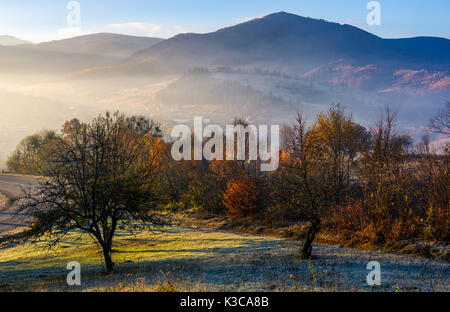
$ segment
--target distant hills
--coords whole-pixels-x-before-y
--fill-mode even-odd
[[[28,74],[39,75],[43,77],[50,77],[57,75],[66,74],[75,71],[79,71],[88,68],[106,66],[118,63],[117,58],[86,54],[66,53],[56,51],[37,49],[33,46],[19,45],[21,46],[0,46],[0,74],[17,74],[24,75],[25,79]]]
[[[444,38],[426,37],[399,39],[384,39],[350,25],[346,25],[279,12],[210,33],[202,34],[181,34],[138,51],[121,63],[115,66],[86,73],[87,77],[98,77],[123,74],[130,75],[158,76],[172,74],[179,74],[195,67],[214,68],[226,67],[244,69],[259,69],[283,73],[293,76],[302,77],[311,81],[340,86],[368,89],[379,92],[407,92],[413,94],[433,93],[450,91],[450,79],[448,73],[450,69],[450,40]]]
[[[30,73],[48,76],[71,73],[94,68],[100,68],[118,64],[126,58],[140,50],[151,46],[162,41],[163,39],[147,37],[140,37],[106,33],[100,33],[36,44],[32,44],[13,37],[5,36],[3,42],[10,44],[2,46],[0,43],[0,72],[19,73],[19,74]]]
[[[33,49],[44,51],[49,51],[67,53],[83,54],[122,58],[131,56],[134,53],[140,50],[148,48],[162,41],[164,39],[148,37],[140,37],[108,33],[99,33],[95,34],[87,35],[67,39],[41,43],[32,46]]]
[[[281,69],[286,66],[292,71],[301,71],[318,64],[342,58],[370,58],[388,53],[382,39],[352,26],[318,20],[281,12],[206,34],[182,34],[174,37],[162,43],[136,53],[133,58],[139,60],[145,60],[151,57],[165,63],[175,62],[174,66],[188,67],[192,64],[207,66],[222,66],[257,65],[263,64]]]
[[[24,96],[18,106],[29,105],[36,99],[67,103],[67,107],[91,107],[96,110],[111,109],[150,112],[159,118],[188,117],[195,113],[207,113],[215,118],[231,118],[235,114],[252,112],[255,119],[262,121],[269,119],[284,122],[300,109],[315,114],[333,102],[340,102],[354,112],[360,120],[373,118],[384,105],[401,110],[404,127],[425,123],[442,103],[450,98],[450,40],[444,38],[424,37],[397,39],[384,39],[353,26],[300,16],[284,12],[279,12],[205,34],[185,33],[166,39],[130,36],[107,33],[101,33],[36,44],[21,44],[16,40],[3,40],[17,45],[0,46],[0,72],[1,86],[10,94],[18,93]]]
[[[0,46],[15,46],[25,44],[31,44],[31,42],[23,40],[20,39],[12,36],[4,35],[5,36],[0,36]]]
[[[33,71],[46,72],[64,72],[79,71],[89,68],[83,75],[97,78],[126,75],[147,76],[157,76],[182,73],[195,67],[227,67],[245,69],[258,68],[316,80],[325,83],[357,87],[376,86],[380,90],[400,90],[392,87],[401,79],[404,87],[405,76],[401,77],[405,70],[416,71],[426,71],[425,76],[434,91],[445,90],[450,86],[447,79],[450,68],[450,40],[442,38],[424,37],[401,39],[383,39],[353,26],[304,17],[284,12],[279,12],[210,33],[202,34],[180,34],[166,40],[156,38],[138,37],[106,33],[95,34],[32,45],[23,45],[12,47],[0,47],[0,56],[4,57],[0,64],[0,70],[29,69]],[[420,87],[416,80],[422,75],[414,75],[416,87]]]
[[[326,21],[303,17],[283,12],[279,12],[261,18],[206,34],[181,34],[158,44],[138,52],[130,58],[134,60],[148,63],[153,59],[172,70],[179,70],[194,66],[258,66],[262,64],[266,67],[293,73],[303,73],[317,66],[341,59],[357,64],[380,63],[384,64],[433,65],[437,62],[448,67],[450,63],[450,40],[439,38],[416,38],[392,40],[383,39],[351,25],[343,25]]]

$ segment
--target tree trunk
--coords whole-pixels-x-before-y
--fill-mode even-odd
[[[112,260],[111,253],[111,247],[107,245],[103,246],[103,251],[106,268],[106,272],[108,273],[112,273],[114,269],[114,264]]]
[[[306,239],[303,248],[302,253],[302,257],[303,259],[307,259],[311,258],[312,252],[312,244],[319,229],[320,221],[315,220],[311,222],[311,226],[308,230]]]

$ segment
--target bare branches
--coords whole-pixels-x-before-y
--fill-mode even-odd
[[[450,101],[448,101],[445,105],[445,107],[441,109],[436,113],[435,117],[430,120],[430,126],[432,131],[439,134],[443,134],[449,137],[450,133]]]
[[[126,118],[122,115],[108,113],[104,116],[98,116],[92,123],[87,124],[74,120],[64,125],[61,138],[57,139],[48,155],[45,176],[36,189],[25,192],[20,200],[21,210],[34,218],[27,236],[36,238],[45,235],[51,235],[55,243],[68,232],[75,229],[91,234],[103,249],[107,270],[111,271],[113,267],[111,256],[112,241],[118,226],[124,226],[134,230],[163,223],[151,213],[157,208],[158,196],[154,190],[159,168],[158,156],[161,150],[161,142],[156,124],[143,118]]]

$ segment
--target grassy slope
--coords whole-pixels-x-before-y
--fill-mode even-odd
[[[171,227],[134,235],[119,230],[114,246],[113,260],[118,264],[119,272],[124,274],[150,271],[154,273],[155,267],[163,270],[168,266],[182,262],[183,270],[188,269],[193,265],[201,263],[206,265],[215,262],[252,252],[263,251],[276,245],[278,251],[283,243],[281,240],[243,235],[237,235],[224,233],[199,231],[176,227]],[[0,248],[0,283],[7,288],[12,285],[15,289],[28,288],[27,284],[45,285],[58,284],[65,279],[67,271],[65,267],[69,261],[79,261],[82,267],[83,274],[93,288],[101,289],[112,285],[97,284],[98,274],[101,270],[102,257],[92,239],[87,235],[74,232],[65,238],[56,248],[49,250],[45,241],[33,244],[29,243],[23,245],[11,243],[5,243]]]
[[[179,211],[172,215],[172,219],[176,220],[181,225],[199,225],[203,227],[218,230],[225,230],[240,233],[254,234],[302,241],[305,239],[308,227],[304,222],[299,222],[287,221],[283,223],[275,224],[271,224],[262,220],[249,217],[244,218],[230,219],[225,216],[205,216],[195,209],[184,211]],[[323,227],[316,237],[315,242],[330,245],[338,245],[360,250],[384,252],[408,255],[450,262],[450,247],[448,242],[438,242],[409,239],[394,242],[390,242],[384,245],[378,246],[360,239],[355,235],[349,239],[349,238],[342,237],[341,233],[331,232]]]
[[[72,233],[55,249],[51,251],[45,249],[45,243],[18,245],[11,243],[0,245],[0,290],[19,290],[56,291],[60,290],[83,291],[250,291],[258,290],[277,291],[295,291],[328,290],[333,291],[370,290],[365,281],[367,273],[366,266],[369,261],[376,260],[382,263],[383,285],[375,290],[389,291],[396,290],[440,290],[449,291],[449,264],[430,260],[352,250],[348,248],[316,245],[314,251],[316,258],[311,262],[299,260],[297,256],[298,247],[294,242],[273,238],[241,234],[234,234],[205,229],[201,230],[176,226],[136,235],[120,231],[115,242],[113,258],[118,266],[118,273],[106,276],[101,274],[101,255],[89,236],[78,233]],[[65,282],[67,272],[66,266],[69,261],[79,261],[82,267],[82,288],[69,288]]]

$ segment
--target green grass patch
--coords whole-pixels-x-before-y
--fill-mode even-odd
[[[197,258],[203,263],[216,261],[228,256],[234,256],[244,250],[253,249],[264,249],[273,244],[282,242],[275,239],[219,232],[201,231],[177,227],[166,227],[151,231],[144,231],[138,234],[132,234],[121,229],[117,233],[113,245],[113,260],[116,264],[119,272],[124,272],[140,270],[147,271],[149,266],[155,268],[165,264],[188,260],[195,264]],[[47,248],[49,241],[29,242],[24,244],[6,243],[0,246],[0,284],[13,285],[24,283],[31,284],[45,281],[64,282],[68,271],[66,267],[69,262],[76,261],[81,264],[83,276],[90,278],[98,277],[102,270],[103,262],[101,250],[89,235],[77,232],[71,232],[57,245],[51,249]]]

